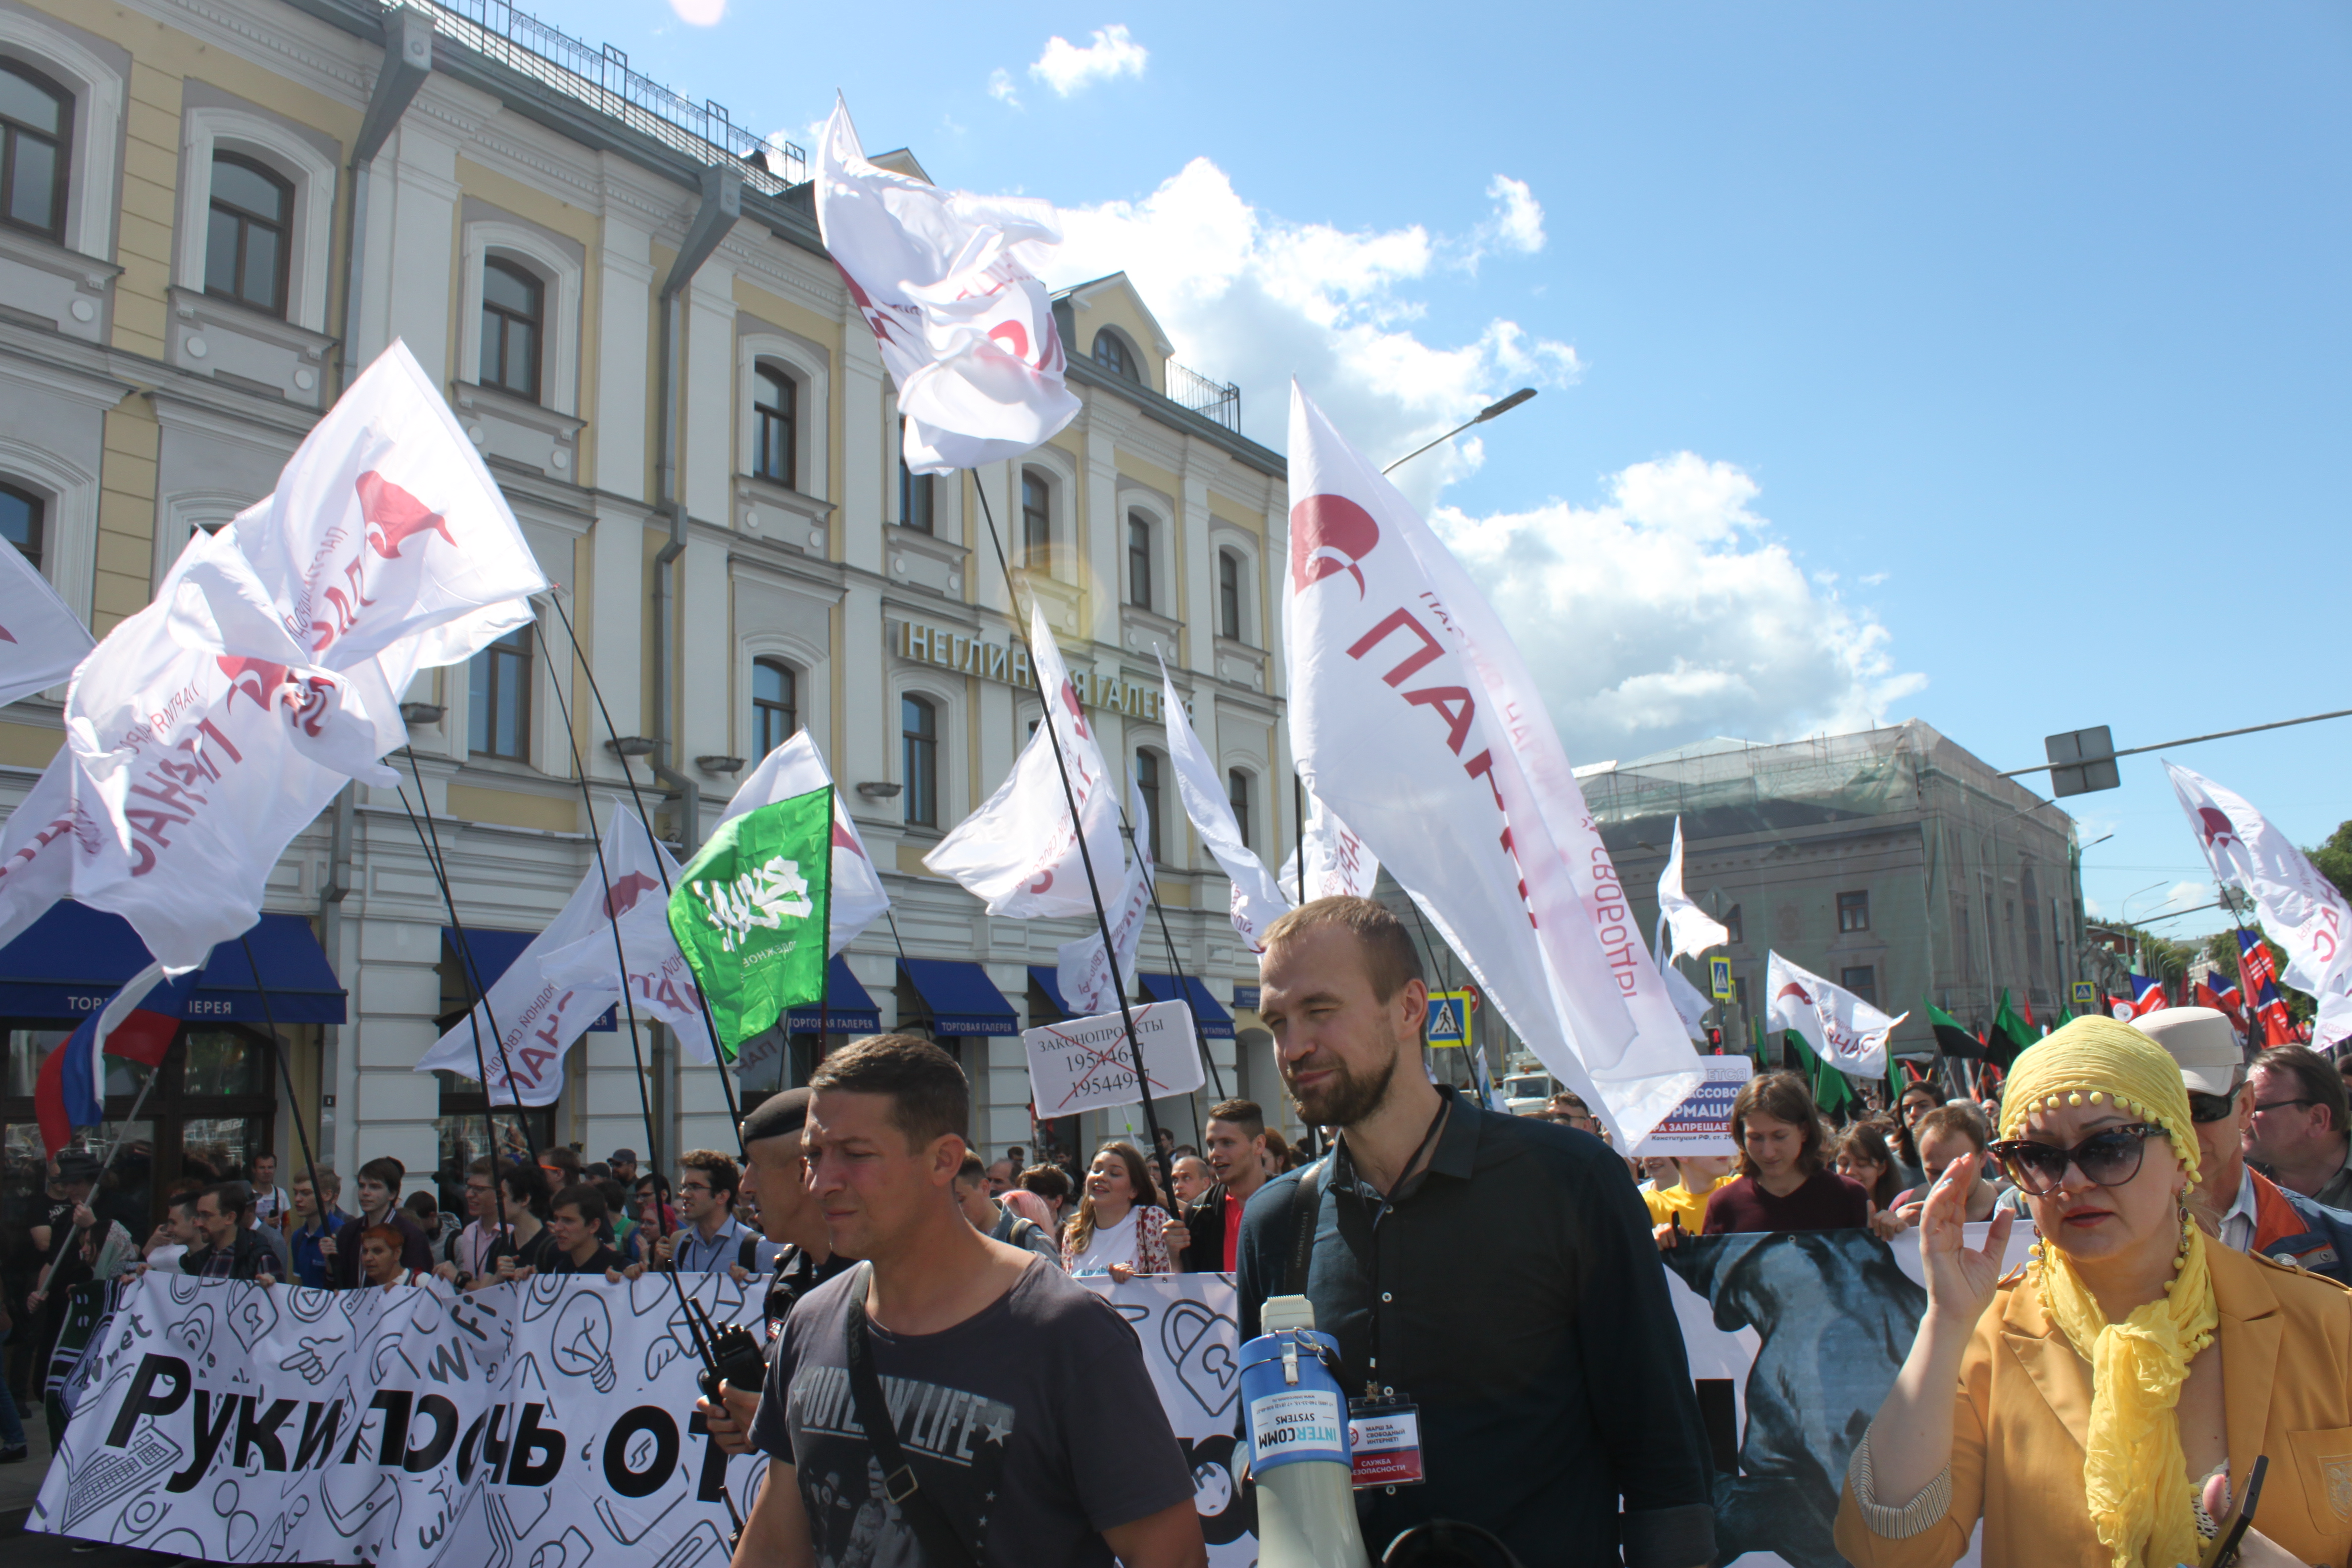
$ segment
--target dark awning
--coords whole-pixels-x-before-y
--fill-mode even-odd
[[[932,1033],[948,1036],[1001,1036],[1019,1033],[1019,1015],[978,963],[959,961],[905,959],[900,961],[902,970],[929,1014]]]
[[[878,1008],[868,993],[838,953],[828,963],[824,1009],[808,1007],[791,1009],[787,1022],[788,1033],[817,1033],[822,1026],[829,1033],[877,1034],[881,1028]]]
[[[120,916],[61,900],[0,952],[0,1015],[28,1018],[74,1018],[95,1013],[152,957],[128,922]],[[218,943],[178,1016],[194,1021],[225,1020],[248,1024],[343,1023],[346,998],[305,917],[266,913],[242,940]]]
[[[1058,987],[1058,969],[1053,966],[1032,965],[1027,968],[1032,983],[1042,990],[1045,996],[1054,1008],[1066,1018],[1075,1016]]]
[[[540,934],[469,927],[460,932],[456,927],[441,927],[443,940],[458,965],[460,996],[474,994],[477,983],[484,993],[498,982]],[[617,1004],[586,1026],[589,1032],[617,1032],[620,1008]],[[446,1027],[467,1016],[461,1008]]]
[[[1175,976],[1143,973],[1137,977],[1153,1001],[1172,1001],[1188,997],[1202,1037],[1229,1038],[1234,1037],[1234,1021],[1229,1012],[1219,1004],[1198,978],[1186,975],[1180,989]]]

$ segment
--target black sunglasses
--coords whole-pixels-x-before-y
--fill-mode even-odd
[[[2033,1196],[2046,1195],[2060,1184],[2070,1164],[2078,1169],[2088,1182],[2105,1188],[2126,1184],[2138,1173],[2148,1137],[2166,1137],[2163,1128],[2147,1123],[2133,1123],[2103,1130],[2070,1149],[2026,1140],[2004,1140],[1989,1145],[1988,1150],[2014,1184]]]
[[[2241,1086],[2223,1096],[2188,1090],[2187,1097],[2192,1121],[2199,1124],[2211,1124],[2229,1119],[2236,1113],[2236,1100]]]

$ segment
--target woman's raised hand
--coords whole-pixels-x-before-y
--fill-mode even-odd
[[[1997,1210],[1982,1249],[1968,1247],[1965,1233],[1969,1195],[1984,1156],[1968,1153],[1953,1161],[1935,1184],[1923,1206],[1916,1228],[1929,1300],[1929,1310],[1973,1324],[1994,1295],[2014,1215],[2007,1207]]]

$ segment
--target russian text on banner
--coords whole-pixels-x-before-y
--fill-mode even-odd
[[[1022,1037],[1032,1084],[1034,1114],[1041,1119],[1077,1114],[1084,1110],[1139,1102],[1146,1096],[1138,1082],[1120,1014],[1113,1012],[1024,1030]],[[1205,1077],[1189,1006],[1181,999],[1150,1004],[1130,1009],[1152,1100],[1190,1093],[1202,1086]]]

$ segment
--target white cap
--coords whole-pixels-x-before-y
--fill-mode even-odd
[[[2190,1006],[2162,1009],[2133,1021],[2132,1026],[2167,1051],[2179,1067],[2187,1089],[2193,1092],[2226,1097],[2239,1085],[2244,1068],[2244,1054],[2227,1016],[2210,1008]]]

